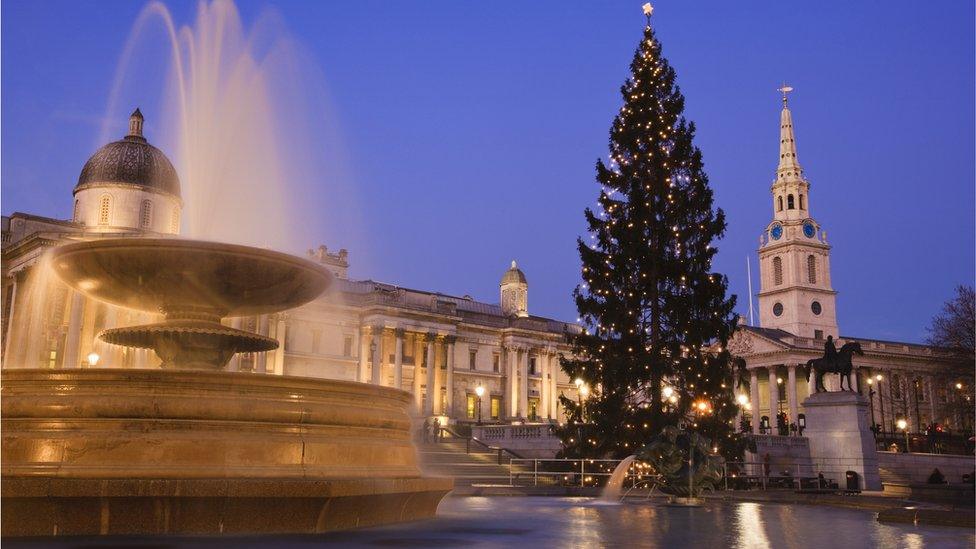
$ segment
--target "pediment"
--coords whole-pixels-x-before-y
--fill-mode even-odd
[[[729,341],[728,348],[733,356],[746,357],[758,354],[781,351],[790,347],[787,344],[746,330],[737,330],[733,336]]]

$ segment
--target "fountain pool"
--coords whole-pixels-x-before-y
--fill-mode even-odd
[[[233,545],[240,548],[263,547],[298,548],[329,546],[354,547],[537,547],[726,547],[749,548],[800,547],[937,547],[941,548],[972,547],[976,539],[972,531],[961,528],[879,524],[873,512],[825,507],[710,501],[702,508],[676,508],[644,503],[606,505],[589,498],[492,497],[449,497],[442,501],[436,520],[312,536],[235,538]],[[98,539],[109,546],[198,548],[215,546],[220,541],[213,538],[157,538]],[[37,541],[47,547],[77,547],[85,544],[84,539],[63,540],[47,539]],[[35,547],[39,544],[11,541],[10,547]]]

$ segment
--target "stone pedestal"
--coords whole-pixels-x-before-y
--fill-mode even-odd
[[[860,474],[861,490],[882,490],[878,467],[878,461],[874,439],[870,428],[868,400],[855,392],[842,391],[814,393],[803,402],[806,419],[805,435],[809,440],[810,454],[813,465],[812,475],[822,472],[825,477],[834,479],[842,489],[846,484],[845,472],[851,470]]]

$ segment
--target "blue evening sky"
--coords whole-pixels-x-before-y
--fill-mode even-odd
[[[283,0],[237,3],[247,24],[269,7],[276,10],[328,86],[321,105],[342,138],[344,190],[312,189],[301,197],[310,230],[296,238],[295,251],[319,244],[350,248],[351,275],[495,302],[498,279],[515,257],[530,281],[530,312],[571,321],[577,317],[569,294],[580,278],[574,240],[583,228],[582,209],[595,201],[594,160],[606,154],[608,128],[621,102],[618,92],[643,28],[640,2],[338,2]],[[746,312],[746,255],[754,260],[759,234],[772,217],[769,190],[777,160],[779,96],[775,90],[784,79],[797,89],[791,99],[801,163],[811,184],[810,211],[829,233],[842,334],[912,341],[924,340],[929,321],[959,283],[974,283],[974,85],[974,2],[749,2],[660,0],[653,21],[687,100],[686,116],[694,121],[718,205],[727,212],[729,228],[716,262]],[[86,158],[95,150],[119,56],[143,3],[118,0],[9,1],[2,4],[2,210],[70,218],[70,191]],[[339,230],[322,219],[346,202],[359,221]],[[196,2],[168,1],[178,23],[192,23]],[[144,106],[155,97],[147,81],[144,100],[137,85],[123,99]],[[163,42],[141,48],[150,68]],[[153,108],[143,108],[151,128]]]

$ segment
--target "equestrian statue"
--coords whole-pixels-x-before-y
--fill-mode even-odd
[[[854,391],[851,379],[851,374],[854,369],[851,356],[855,355],[864,356],[859,342],[846,342],[840,350],[836,349],[832,336],[828,336],[825,345],[824,357],[806,361],[806,374],[808,383],[812,374],[815,370],[815,392],[827,392],[823,382],[823,376],[827,373],[837,373],[840,377],[840,390],[844,390],[844,380],[847,379],[847,390]]]

